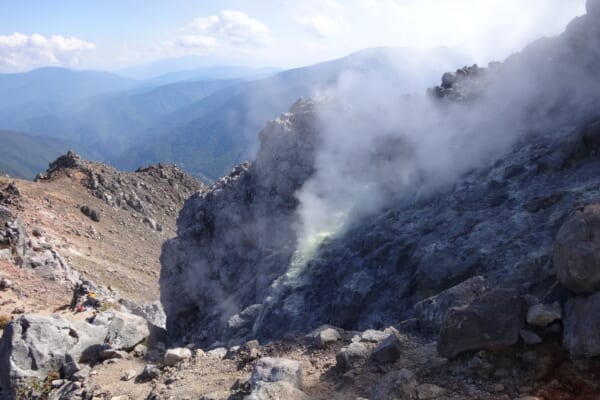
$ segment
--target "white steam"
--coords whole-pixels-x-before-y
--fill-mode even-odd
[[[561,104],[587,104],[599,90],[598,80],[587,61],[567,56],[573,49],[574,28],[569,36],[540,42],[521,55],[508,60],[497,73],[487,73],[490,79],[484,80],[485,91],[476,101],[460,104],[436,101],[423,95],[406,95],[383,76],[375,74],[359,80],[349,76],[342,78],[332,92],[335,101],[326,101],[320,116],[324,127],[316,159],[316,172],[296,194],[300,202],[298,234],[300,248],[324,233],[330,234],[341,231],[340,215],[348,215],[351,221],[377,211],[399,198],[418,197],[455,181],[460,175],[485,163],[490,164],[528,134],[554,134],[565,118],[572,117]],[[597,57],[598,49],[588,49],[592,60]],[[585,34],[574,40],[587,41]]]

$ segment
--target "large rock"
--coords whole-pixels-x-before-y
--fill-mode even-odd
[[[341,339],[341,336],[337,329],[328,327],[322,329],[315,332],[312,341],[314,345],[318,347],[325,348]]]
[[[167,339],[166,328],[166,317],[162,305],[158,300],[150,303],[138,303],[124,299],[120,299],[119,303],[123,305],[133,314],[144,318],[148,323],[150,331],[149,340],[151,342],[163,342]]]
[[[557,234],[554,251],[554,264],[558,280],[566,287],[577,293],[589,293],[600,290],[600,204],[592,204],[576,211],[562,226]]]
[[[484,278],[480,276],[476,276],[461,283],[434,296],[421,301],[415,305],[415,310],[416,316],[421,326],[428,329],[438,330],[453,307],[461,307],[466,306],[489,289],[489,285]]]
[[[239,165],[227,176],[214,183],[209,190],[195,194],[185,203],[177,222],[178,237],[164,244],[161,256],[161,300],[167,315],[167,330],[175,339],[196,334],[195,340],[203,340],[208,344],[226,337],[242,337],[249,334],[261,309],[256,300],[264,298],[272,282],[287,271],[296,241],[295,223],[296,191],[312,173],[316,135],[316,115],[313,102],[301,101],[292,107],[292,111],[271,122],[261,133],[261,148],[254,163]]]
[[[118,312],[114,312],[114,314],[109,325],[105,340],[105,343],[114,349],[119,350],[131,350],[138,344],[148,337],[150,333],[147,321],[143,318],[135,315]]]
[[[593,357],[600,356],[600,292],[588,297],[576,297],[569,300],[565,306],[565,313],[563,339],[563,344],[572,358],[584,357]]]
[[[251,387],[254,389],[261,383],[286,382],[296,388],[300,389],[303,387],[302,366],[302,362],[279,358],[274,358],[266,357],[261,359],[256,363],[252,372],[251,381]]]
[[[443,357],[452,358],[466,351],[483,349],[494,346],[506,346],[518,343],[520,331],[525,323],[526,304],[517,291],[508,289],[496,289],[473,301],[469,306],[452,309],[441,327],[438,343],[438,351]]]
[[[562,319],[562,311],[559,303],[555,303],[551,305],[541,304],[536,304],[529,308],[526,319],[528,324],[535,326],[541,327],[545,327],[557,320]]]
[[[371,352],[370,358],[373,362],[384,364],[388,363],[392,363],[399,359],[402,353],[402,342],[399,336],[395,334],[391,334],[383,341]]]
[[[368,356],[368,351],[366,347],[361,343],[356,342],[352,342],[351,344],[341,349],[336,355],[336,366],[338,370],[342,373],[352,369],[357,368],[363,364]]]
[[[106,327],[96,327],[84,322],[71,324],[66,319],[59,315],[45,316],[28,314],[18,318],[6,327],[0,340],[0,393],[13,393],[18,386],[33,378],[43,381],[50,371],[60,371],[62,367],[70,363],[77,362],[88,357],[88,353],[97,351],[102,344],[106,333]]]
[[[164,364],[167,366],[173,366],[180,362],[191,358],[192,354],[188,348],[175,348],[167,350],[164,356]]]

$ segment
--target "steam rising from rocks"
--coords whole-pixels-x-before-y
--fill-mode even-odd
[[[323,128],[316,156],[315,173],[297,193],[300,221],[298,230],[300,247],[320,233],[340,230],[340,215],[349,215],[346,226],[358,218],[368,215],[397,200],[418,199],[454,181],[462,174],[500,157],[527,135],[561,135],[560,128],[572,125],[579,115],[589,114],[597,102],[600,83],[595,76],[594,65],[598,66],[600,30],[591,26],[593,17],[587,15],[572,21],[561,40],[542,39],[529,46],[523,54],[514,55],[502,64],[493,63],[490,68],[470,68],[445,77],[446,83],[430,96],[403,94],[400,88],[390,85],[385,76],[373,75],[361,80],[345,77],[329,95],[334,95],[318,111]],[[583,46],[587,47],[587,58],[578,60],[575,52]]]

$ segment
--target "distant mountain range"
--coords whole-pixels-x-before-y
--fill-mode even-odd
[[[142,165],[158,162],[176,163],[193,175],[204,180],[213,180],[228,172],[234,165],[253,156],[258,144],[258,133],[267,121],[286,111],[300,96],[309,97],[336,87],[342,78],[350,75],[355,79],[368,79],[373,75],[389,77],[389,85],[404,94],[436,83],[441,73],[470,61],[457,52],[442,48],[426,50],[375,48],[365,50],[343,58],[306,67],[279,72],[275,69],[257,69],[242,67],[206,67],[177,71],[143,80],[132,79],[109,73],[93,71],[73,71],[60,68],[45,68],[21,74],[0,74],[0,130],[23,132],[44,137],[44,143],[55,139],[58,148],[68,142],[76,151],[88,154],[92,148],[97,160],[111,163],[118,168],[132,170]],[[129,71],[129,75],[148,76],[163,69],[164,65],[152,65],[143,70]],[[19,177],[30,177],[36,173],[21,166]],[[6,153],[11,151],[0,136],[0,143]]]
[[[166,77],[175,77],[179,80],[188,80],[190,75],[196,80],[219,79],[248,78],[254,78],[264,76],[264,72],[271,73],[281,72],[281,68],[255,68],[244,66],[232,65],[230,60],[225,58],[201,56],[182,56],[184,57],[167,58],[154,61],[115,71],[116,74],[138,80],[144,80],[159,81]],[[174,81],[164,82],[162,83],[169,83]]]

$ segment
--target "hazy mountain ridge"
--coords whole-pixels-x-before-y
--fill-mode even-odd
[[[409,93],[431,84],[446,69],[467,60],[461,54],[448,49],[421,50],[378,48],[365,50],[343,58],[306,67],[285,71],[266,79],[238,84],[222,90],[198,102],[176,111],[157,123],[155,127],[147,132],[151,139],[149,143],[127,149],[122,156],[111,161],[120,168],[131,169],[136,165],[151,160],[164,160],[176,163],[195,176],[206,176],[213,180],[225,174],[237,163],[253,158],[258,146],[257,132],[269,121],[286,110],[287,106],[301,97],[310,97],[326,93],[345,79],[369,79],[369,75],[388,76],[390,86],[396,86],[399,93]],[[413,77],[418,70],[421,79],[416,81]]]
[[[55,138],[40,136],[34,136],[20,132],[4,131],[0,129],[0,171],[12,177],[16,178],[33,180],[37,174],[45,170],[49,163],[65,152],[72,148],[81,146],[65,140]],[[84,156],[88,158],[96,158],[100,156],[93,151],[88,150],[83,152]]]
[[[224,69],[208,67],[197,71],[183,71],[181,77],[191,73],[195,76],[230,77],[238,80],[187,81],[155,86],[163,77],[153,81],[136,81],[105,75],[128,87],[126,91],[109,94],[111,85],[104,85],[102,92],[88,91],[89,96],[84,98],[78,92],[63,97],[66,101],[54,101],[51,96],[0,109],[1,128],[66,139],[97,150],[101,161],[107,161],[119,168],[132,170],[141,165],[154,162],[170,162],[179,164],[193,175],[208,180],[213,180],[224,174],[240,161],[253,158],[257,148],[258,139],[256,134],[265,123],[285,111],[286,106],[302,96],[309,97],[326,91],[346,79],[367,79],[366,74],[389,75],[391,85],[397,85],[399,92],[409,92],[434,82],[434,77],[452,65],[463,63],[463,56],[448,49],[416,50],[379,48],[366,50],[341,59],[278,73],[271,77],[253,81],[242,80],[274,71],[228,67]],[[74,78],[75,83],[97,73],[50,69],[17,75],[20,81],[50,74]],[[425,80],[418,82],[407,78],[420,69]],[[66,86],[78,86],[73,82]]]
[[[31,102],[53,102],[64,105],[68,105],[100,93],[115,92],[132,89],[140,83],[137,81],[106,72],[96,71],[75,71],[58,67],[47,67],[24,73],[0,74],[0,90],[3,94],[0,98],[0,107],[5,108],[18,106]]]

